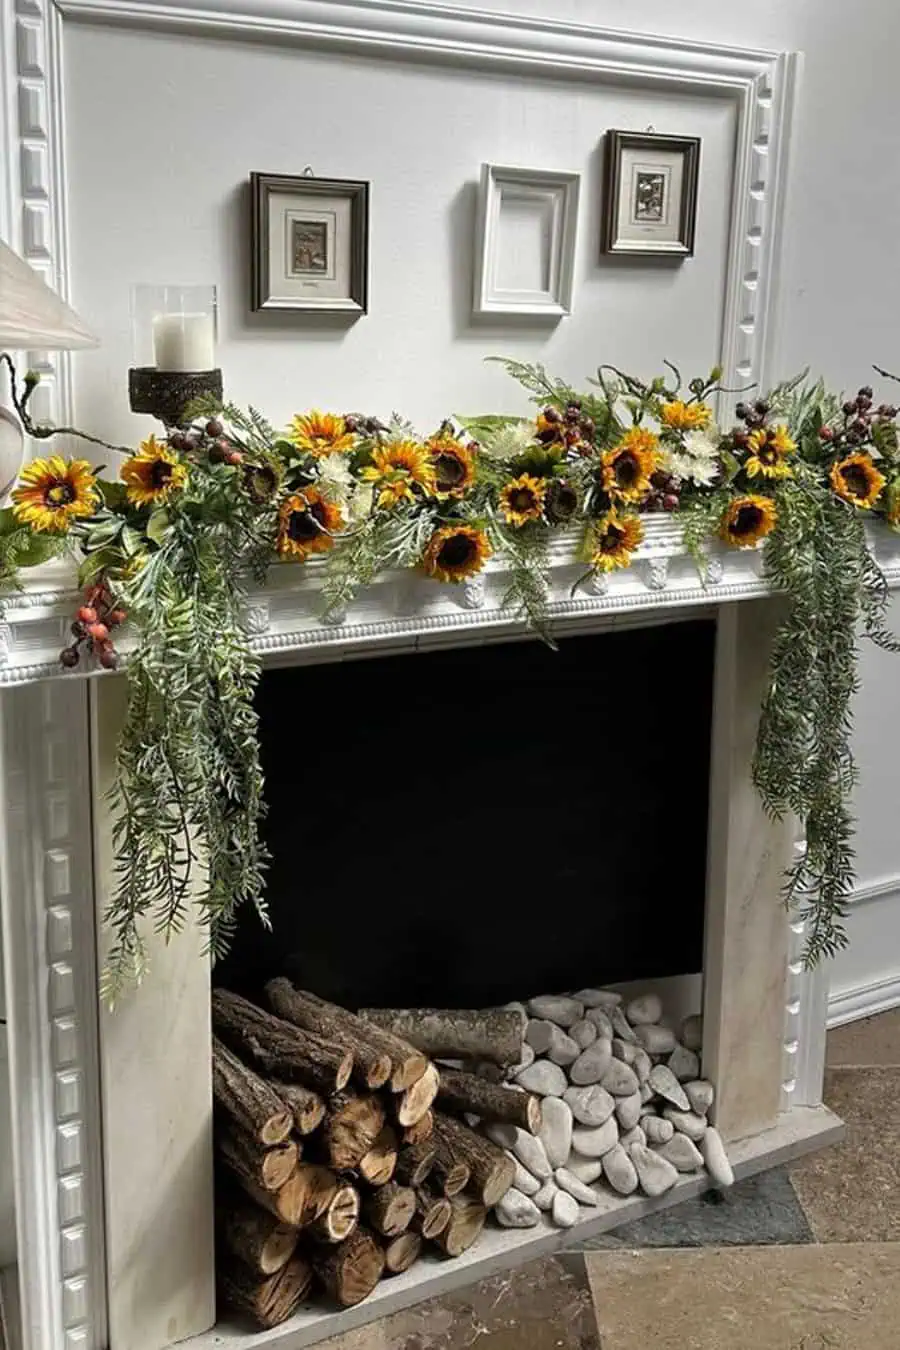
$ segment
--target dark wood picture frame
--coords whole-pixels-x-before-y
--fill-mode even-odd
[[[601,244],[603,254],[680,259],[694,254],[701,138],[673,136],[654,132],[641,132],[613,129],[606,132]],[[624,150],[646,150],[651,153],[659,151],[681,153],[684,161],[677,241],[654,242],[620,236],[618,226],[622,185],[623,155]]]
[[[285,175],[253,172],[250,177],[251,191],[251,258],[252,274],[251,307],[253,311],[285,311],[363,314],[368,312],[369,182],[360,180],[334,180],[302,175]],[[310,297],[289,298],[273,294],[269,252],[269,200],[272,192],[295,193],[300,197],[344,196],[350,200],[350,276],[347,296],[318,299]]]

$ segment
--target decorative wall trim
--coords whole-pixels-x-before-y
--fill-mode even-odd
[[[870,983],[854,987],[831,994],[828,1000],[827,1024],[829,1028],[887,1011],[900,1006],[900,973]]]
[[[851,897],[851,903],[854,908],[890,897],[896,898],[900,890],[900,874],[890,874],[862,884],[855,887]]]

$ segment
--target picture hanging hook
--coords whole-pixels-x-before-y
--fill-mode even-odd
[[[315,175],[313,168],[309,164],[303,168],[302,175],[304,177],[314,177]]]
[[[647,125],[646,129],[645,134],[655,134],[655,128],[652,123]]]

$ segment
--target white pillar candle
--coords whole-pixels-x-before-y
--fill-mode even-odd
[[[215,366],[215,350],[213,320],[212,315],[205,313],[170,313],[154,315],[152,323],[155,364],[159,370],[175,372],[195,372],[212,370]]]

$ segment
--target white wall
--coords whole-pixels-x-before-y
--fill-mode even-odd
[[[79,413],[114,436],[134,436],[122,386],[129,345],[126,292],[135,280],[216,279],[220,286],[227,391],[238,400],[254,399],[279,418],[310,402],[386,410],[397,404],[424,422],[452,409],[519,406],[515,392],[481,356],[499,352],[542,359],[565,375],[580,378],[601,358],[648,369],[664,355],[704,365],[715,348],[727,190],[728,114],[716,103],[541,81],[303,53],[295,49],[119,33],[99,27],[68,27],[67,52],[73,296],[107,342],[102,353],[78,359]],[[512,0],[476,0],[487,8],[695,39],[805,52],[783,270],[780,372],[806,366],[852,388],[870,379],[870,362],[900,365],[900,269],[895,265],[900,199],[895,66],[900,10],[891,0],[758,0],[754,6],[723,5],[717,0]],[[352,326],[246,314],[242,184],[250,170],[298,172],[309,162],[319,173],[373,179],[372,314]],[[468,316],[473,185],[482,159],[574,168],[585,174],[576,314],[555,328],[499,329],[473,326]],[[866,651],[858,710],[860,887],[886,893],[858,904],[852,923],[856,946],[836,961],[834,1015],[857,1015],[874,1001],[900,997],[900,834],[894,824],[900,667],[887,655]],[[649,124],[704,136],[701,220],[697,257],[679,269],[597,263],[597,146],[604,126]]]

